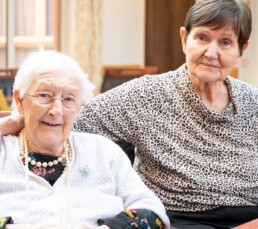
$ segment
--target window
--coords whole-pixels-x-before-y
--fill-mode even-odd
[[[17,69],[20,65],[27,53],[45,49],[54,49],[59,50],[59,18],[60,0],[0,0],[0,79],[0,89],[4,94],[9,105],[12,100],[12,86]]]
[[[0,9],[3,9],[0,13],[0,68],[18,68],[26,54],[32,51],[36,51],[46,49],[54,49],[59,50],[59,16],[60,0],[0,0]]]

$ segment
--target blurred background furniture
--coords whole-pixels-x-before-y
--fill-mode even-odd
[[[236,66],[232,68],[230,75],[231,76],[235,78],[238,78],[238,67]]]
[[[0,89],[0,111],[6,111],[10,110],[10,108],[7,102],[6,97],[5,97],[2,89]]]
[[[10,105],[12,101],[12,95],[13,85],[14,79],[18,69],[16,68],[0,68],[0,91],[1,89],[0,96],[0,110],[8,110],[10,109]]]
[[[102,86],[101,91],[102,92],[108,91],[108,90],[113,88],[126,82],[135,78],[137,78],[146,74],[156,74],[158,71],[158,67],[154,66],[150,66],[130,65],[120,65],[116,66],[105,66],[104,69],[104,77]]]

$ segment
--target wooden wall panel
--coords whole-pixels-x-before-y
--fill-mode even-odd
[[[178,68],[181,64],[185,62],[185,58],[182,51],[179,30],[183,25],[186,14],[189,8],[194,4],[195,0],[146,0],[146,16],[145,57],[145,65],[150,66],[157,66],[159,72],[164,72]]]

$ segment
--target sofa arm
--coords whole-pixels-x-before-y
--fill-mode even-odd
[[[257,219],[250,221],[246,223],[240,225],[232,228],[230,229],[258,229],[258,219]]]

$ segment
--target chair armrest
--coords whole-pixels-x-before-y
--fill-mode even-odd
[[[258,219],[256,219],[251,221],[250,221],[246,223],[240,225],[232,228],[230,229],[257,229],[258,227]]]

